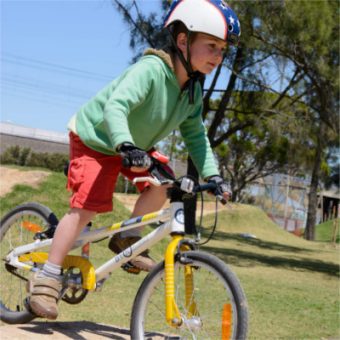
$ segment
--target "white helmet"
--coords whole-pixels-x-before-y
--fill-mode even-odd
[[[239,20],[233,10],[222,0],[174,0],[166,17],[164,26],[167,27],[173,23],[179,21],[183,23],[189,31],[205,33],[213,36],[232,44],[237,44],[241,33]]]

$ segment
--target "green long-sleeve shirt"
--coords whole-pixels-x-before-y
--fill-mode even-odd
[[[188,100],[188,91],[181,91],[169,57],[164,51],[148,50],[144,56],[136,63],[130,67],[119,77],[114,80],[79,110],[72,123],[71,128],[87,146],[97,151],[110,155],[115,154],[116,147],[124,142],[130,142],[143,149],[147,150],[166,137],[175,129],[179,127],[182,136],[195,165],[202,178],[205,178],[218,173],[214,158],[201,117],[202,107],[202,93],[200,85],[196,83],[194,105],[189,105]]]

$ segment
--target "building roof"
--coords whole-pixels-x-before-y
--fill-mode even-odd
[[[334,189],[336,190],[324,190],[318,193],[319,196],[332,198],[340,200],[340,193],[339,189]]]
[[[56,142],[68,144],[69,140],[67,133],[62,133],[34,128],[26,127],[10,123],[0,122],[0,133],[3,134],[28,138],[40,140]]]

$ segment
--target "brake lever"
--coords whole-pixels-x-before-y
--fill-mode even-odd
[[[154,185],[155,186],[161,186],[162,184],[163,183],[156,178],[152,177],[137,177],[135,178],[134,178],[132,182],[134,183],[132,184],[136,184],[138,182],[147,182]]]

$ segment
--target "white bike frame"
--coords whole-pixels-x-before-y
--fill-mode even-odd
[[[103,264],[95,270],[96,283],[108,277],[110,273],[155,244],[168,235],[173,232],[184,233],[183,203],[179,202],[171,203],[170,208],[161,210],[157,212],[144,215],[145,216],[135,217],[113,225],[108,227],[104,227],[94,230],[88,230],[84,229],[77,239],[72,249],[81,247],[87,243],[99,240],[113,235],[119,232],[134,229],[148,224],[162,221],[163,223],[154,230],[145,236],[140,240]],[[17,268],[33,271],[38,271],[36,267],[27,265],[19,260],[20,256],[31,252],[35,252],[40,249],[50,247],[52,243],[52,239],[46,240],[36,240],[35,242],[15,248],[6,256],[6,262],[10,265]]]
[[[184,323],[188,324],[197,322],[197,310],[196,301],[192,299],[194,288],[193,271],[190,265],[185,267],[185,292],[188,315],[185,322],[176,303],[174,287],[175,283],[174,269],[175,261],[175,254],[179,251],[185,251],[193,249],[192,244],[182,239],[185,233],[184,214],[184,202],[170,202],[170,208],[147,214],[143,216],[135,217],[119,223],[93,230],[84,229],[75,242],[73,249],[84,246],[89,243],[111,236],[121,231],[135,229],[150,223],[161,222],[163,223],[137,242],[95,269],[85,256],[66,256],[63,265],[65,269],[79,268],[82,273],[81,277],[83,282],[74,281],[67,279],[66,288],[68,284],[75,284],[88,290],[99,289],[112,272],[168,235],[172,235],[172,240],[168,245],[164,256],[165,312],[166,321],[170,326],[179,327]],[[52,245],[52,239],[47,240],[37,240],[32,243],[13,249],[6,257],[6,262],[11,266],[29,271],[35,271],[40,270],[34,265],[45,263],[49,253],[36,251]],[[194,184],[190,179],[183,179],[180,186],[181,190],[189,193],[193,192]],[[150,177],[136,179],[140,181],[148,181],[155,185],[161,185],[160,180]]]

